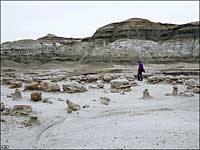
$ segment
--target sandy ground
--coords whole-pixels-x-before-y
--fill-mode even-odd
[[[166,96],[163,94],[172,92],[172,85],[166,84],[159,84],[151,85],[144,82],[139,82],[139,86],[133,87],[131,92],[128,92],[124,95],[110,92],[110,84],[105,84],[105,89],[90,89],[89,87],[87,92],[70,94],[57,92],[53,93],[42,92],[44,98],[49,98],[54,104],[50,104],[39,102],[34,102],[30,101],[30,94],[34,91],[27,91],[22,93],[22,100],[12,100],[6,96],[15,90],[7,88],[7,86],[1,85],[1,101],[10,107],[17,104],[27,104],[32,106],[34,112],[39,118],[41,124],[30,127],[25,127],[18,122],[28,119],[26,117],[6,116],[2,115],[1,118],[5,119],[5,122],[1,122],[1,145],[9,145],[9,148],[13,149],[48,148],[99,148],[128,149],[141,148],[166,148],[182,148],[186,149],[199,148],[199,95],[197,94],[193,97],[171,96]],[[59,101],[58,98],[65,99],[63,100],[69,99],[76,103],[81,105],[81,110],[71,113],[72,114],[67,113],[65,101]],[[154,98],[145,100],[141,99],[143,90],[148,88],[151,94]],[[100,96],[108,96],[111,100],[110,105],[102,105],[100,102]],[[178,85],[179,91],[183,91],[187,88],[183,85]],[[163,68],[163,65],[157,65],[157,68]],[[84,105],[89,105],[89,108],[83,108]],[[86,84],[87,87],[92,84],[93,85],[97,83],[93,83],[89,84]],[[124,66],[124,68],[131,68],[131,66]],[[119,68],[123,66],[115,66]],[[171,64],[167,67],[170,68]],[[155,68],[155,66],[150,67]]]

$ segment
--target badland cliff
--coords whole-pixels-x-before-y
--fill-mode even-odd
[[[20,40],[12,42],[6,42],[1,44],[1,61],[8,60],[25,63],[46,63],[53,60],[64,61],[79,61],[83,63],[103,62],[124,63],[130,63],[135,62],[139,59],[147,63],[172,62],[182,61],[185,62],[195,62],[199,61],[199,21],[180,25],[174,24],[158,23],[150,21],[146,19],[136,18],[132,18],[127,20],[106,25],[97,29],[93,36],[86,38],[71,38],[61,37],[51,34],[49,34],[36,40],[30,39]]]

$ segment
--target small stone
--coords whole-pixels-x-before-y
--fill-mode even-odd
[[[110,99],[111,98],[105,97],[100,97],[101,104],[108,105],[109,105]]]
[[[150,96],[148,89],[145,89],[143,92],[143,97],[141,98],[145,99],[152,98],[154,97]]]
[[[80,109],[80,105],[74,103],[68,100],[66,100],[66,104],[68,105],[68,108],[74,110],[72,111],[76,111]]]
[[[120,94],[123,95],[126,93],[123,91],[121,91]]]
[[[98,85],[97,83],[97,89],[104,88],[104,84],[103,83],[99,83]]]
[[[58,101],[65,101],[63,99],[59,98],[58,97]]]
[[[83,108],[89,108],[91,106],[87,105],[84,105]]]

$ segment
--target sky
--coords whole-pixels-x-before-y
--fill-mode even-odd
[[[36,39],[43,36],[47,35],[49,33],[54,34],[58,36],[65,37],[82,38],[92,36],[98,28],[113,22],[118,22],[126,20],[130,18],[144,18],[156,22],[167,23],[182,24],[197,21],[199,20],[199,5],[198,1],[73,1],[56,1],[1,1],[1,43],[8,41],[13,41],[23,39]]]

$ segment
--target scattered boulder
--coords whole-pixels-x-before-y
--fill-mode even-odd
[[[33,92],[35,93],[31,93],[31,100],[35,102],[41,101],[42,99],[42,93],[40,92]]]
[[[190,80],[186,80],[185,84],[187,85],[187,90],[188,90],[196,94],[199,94],[200,92],[200,85],[199,84],[196,80],[192,79],[188,79]]]
[[[16,81],[17,82],[12,82],[9,88],[12,88],[10,89],[14,88],[18,88],[22,87],[22,82]]]
[[[83,92],[87,91],[86,88],[87,87],[85,87],[81,84],[77,82],[73,81],[74,82],[69,82],[64,84],[63,87],[63,91],[68,93],[72,93]]]
[[[87,79],[85,75],[81,75],[79,76],[74,76],[69,78],[70,81],[75,81],[79,83],[88,81],[87,80]]]
[[[104,75],[102,79],[104,82],[108,82],[109,83],[112,79],[113,81],[113,77],[110,75]]]
[[[14,99],[12,100],[21,99],[22,98],[21,91],[22,90],[16,89],[15,88],[15,92],[10,94],[11,95],[7,95],[7,97]]]
[[[180,96],[183,96],[190,97],[194,96],[194,94],[188,91],[183,91],[185,92],[180,92]]]
[[[40,125],[40,122],[37,116],[33,115],[35,116],[30,116],[29,120],[27,122],[26,120],[21,123],[26,127],[29,127],[35,125],[33,124]]]
[[[66,100],[66,103],[68,106],[69,111],[71,109],[73,111],[81,110],[80,109],[80,105],[74,103],[68,100]]]
[[[173,90],[172,93],[166,93],[165,96],[178,96],[179,95],[178,92],[178,87],[177,86],[173,86]]]
[[[194,79],[187,79],[189,80],[185,80],[185,85],[192,86],[192,85],[196,85],[197,81]]]
[[[196,94],[200,94],[200,88],[198,87],[196,87],[192,89],[192,93],[193,92]]]
[[[66,79],[66,75],[57,75],[53,77],[51,77],[51,81],[54,82],[56,82],[61,81]]]
[[[179,76],[165,75],[154,75],[147,78],[147,83],[154,84],[161,82],[166,82],[173,85],[174,84],[176,83],[183,84],[184,80],[186,80],[189,78],[186,76]]]
[[[11,78],[3,78],[2,80],[2,84],[7,85],[11,85],[13,83],[13,79]]]
[[[116,80],[112,80],[111,83],[111,88],[120,88],[120,86],[129,85],[129,81],[126,79],[114,79]]]
[[[121,92],[122,91],[127,92],[131,91],[131,85],[130,85],[128,80],[126,79],[114,79],[116,80],[111,80],[110,84],[111,82],[111,92],[115,93],[116,92]]]
[[[100,100],[101,104],[108,105],[109,105],[110,99],[111,98],[105,97],[100,97]]]
[[[39,81],[35,82],[34,82],[30,84],[26,85],[25,86],[24,91],[29,90],[41,90],[41,82]]]
[[[143,97],[141,98],[146,99],[152,98],[154,97],[150,96],[150,94],[148,90],[149,89],[145,89],[143,92]]]
[[[87,80],[87,82],[96,82],[99,78],[99,76],[97,75],[90,75],[90,74],[86,76]]]
[[[155,76],[151,76],[147,78],[147,83],[151,84],[155,84],[165,80],[164,76],[153,75]]]
[[[27,116],[31,114],[32,110],[32,107],[29,105],[14,105],[12,110],[11,115],[23,116]]]
[[[60,86],[58,84],[48,83],[44,82],[46,83],[42,83],[41,86],[41,90],[47,92],[54,92],[52,91],[56,92],[54,91],[60,91]]]

